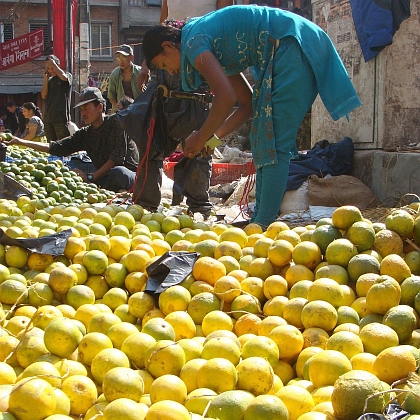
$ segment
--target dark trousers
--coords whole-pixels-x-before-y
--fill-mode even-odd
[[[110,170],[107,176],[101,178],[95,182],[103,188],[111,191],[118,192],[121,190],[130,190],[134,183],[136,173],[123,166],[116,166]]]
[[[155,160],[151,159],[144,163],[138,172],[133,191],[133,200],[135,204],[138,204],[145,208],[149,209],[153,211],[157,210],[161,200],[161,190],[163,170],[163,160]]]
[[[67,127],[67,122],[44,122],[44,129],[48,142],[49,142],[61,139],[70,136],[70,133]]]
[[[174,184],[172,205],[179,205],[185,195],[189,211],[193,213],[199,212],[208,215],[212,207],[209,197],[209,192],[212,164],[212,156],[205,156],[194,159],[183,158],[174,168]]]

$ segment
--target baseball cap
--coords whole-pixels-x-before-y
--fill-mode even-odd
[[[118,49],[115,54],[120,53],[126,56],[134,55],[134,54],[133,50],[131,46],[126,44],[124,44],[120,46],[119,45]]]
[[[90,87],[83,89],[79,96],[79,101],[77,105],[75,105],[75,108],[83,105],[89,102],[91,102],[97,100],[103,103],[105,103],[105,99],[103,97],[101,92],[99,88],[93,87]]]

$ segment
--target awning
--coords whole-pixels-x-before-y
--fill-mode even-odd
[[[18,76],[6,76],[0,75],[0,94],[17,94],[32,93],[36,93],[40,92],[43,84],[43,79],[42,75],[30,76],[26,75]]]

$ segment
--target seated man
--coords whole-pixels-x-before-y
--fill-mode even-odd
[[[134,183],[139,156],[136,144],[127,136],[113,116],[105,116],[106,102],[98,88],[88,87],[81,92],[79,103],[75,106],[80,108],[81,114],[86,126],[77,131],[71,136],[48,143],[36,143],[14,137],[8,144],[16,144],[52,154],[58,156],[67,156],[79,151],[86,151],[96,169],[91,175],[79,169],[74,170],[85,182],[92,182],[106,189],[117,192],[121,190],[129,190]]]

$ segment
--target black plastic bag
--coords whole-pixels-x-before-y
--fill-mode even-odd
[[[22,247],[31,252],[42,254],[48,254],[54,256],[61,255],[63,254],[68,239],[72,233],[72,229],[67,229],[57,233],[38,238],[16,239],[12,238],[7,235],[0,229],[0,243],[5,245]]]
[[[27,188],[23,185],[9,176],[0,172],[0,198],[11,200],[17,200],[21,196],[27,195],[31,198],[33,197],[33,193]]]
[[[396,403],[391,403],[384,409],[384,414],[372,413],[367,413],[359,417],[357,420],[402,420],[411,415],[398,404]]]
[[[156,297],[165,290],[170,287],[180,283],[191,273],[195,262],[196,262],[200,254],[195,252],[182,252],[168,251],[146,269],[148,276],[147,284],[144,291]]]

